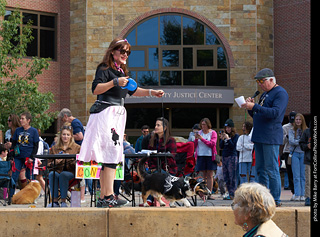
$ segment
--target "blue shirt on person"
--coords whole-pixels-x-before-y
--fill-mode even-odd
[[[15,158],[20,158],[20,159],[28,157],[31,158],[31,155],[33,151],[35,145],[34,144],[39,142],[39,135],[37,129],[32,127],[26,130],[22,127],[20,127],[16,129],[12,139],[17,142],[18,147],[19,145],[20,154],[15,156]]]
[[[84,137],[84,129],[82,124],[80,120],[76,118],[71,122],[71,125],[73,129],[73,135],[78,134],[76,133],[82,132],[82,133]],[[74,141],[79,145],[81,145],[83,140],[79,141]]]
[[[277,145],[283,145],[283,136],[282,123],[288,102],[289,97],[285,89],[280,86],[277,86],[267,92],[265,92],[261,95],[259,103],[256,103],[252,109],[248,111],[253,118],[253,131],[251,140],[252,142]]]
[[[238,153],[236,149],[236,145],[240,135],[236,134],[228,140],[220,140],[220,141],[219,145],[220,149],[224,149],[222,151],[222,156],[225,157],[234,156],[238,156]]]

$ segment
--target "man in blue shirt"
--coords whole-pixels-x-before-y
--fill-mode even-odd
[[[142,134],[137,140],[135,146],[135,153],[137,153],[142,150],[142,142],[143,138],[149,134],[149,126],[147,125],[143,125],[141,129]]]
[[[267,68],[265,68],[258,72],[255,78],[260,87],[264,92],[261,96],[258,103],[255,103],[254,99],[250,97],[246,99],[246,103],[240,106],[247,109],[249,113],[253,118],[253,131],[251,140],[254,144],[256,159],[256,169],[258,176],[258,182],[269,188],[271,193],[275,200],[277,206],[281,205],[280,199],[281,191],[281,180],[279,170],[278,155],[279,157],[279,148],[283,143],[283,136],[282,123],[288,102],[288,95],[285,89],[276,84],[276,79],[272,70]]]
[[[72,116],[72,114],[70,110],[66,108],[65,108],[61,110],[58,116],[64,124],[66,122],[71,123],[71,125],[73,129],[73,134],[75,142],[79,145],[81,145],[83,140],[84,134],[84,129],[82,124],[80,120]]]

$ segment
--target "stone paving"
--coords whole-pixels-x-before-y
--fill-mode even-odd
[[[200,206],[229,206],[232,202],[232,200],[223,200],[223,198],[219,196],[221,195],[219,194],[213,194],[215,195],[211,195],[216,199],[214,200],[208,200],[204,202],[203,200],[198,197],[197,198],[197,205]],[[290,201],[290,199],[292,195],[290,190],[286,190],[282,189],[281,197],[282,207],[303,207],[304,205],[304,201],[299,202],[297,201]],[[44,196],[42,196],[37,199],[35,204],[28,204],[22,205],[14,204],[3,206],[0,202],[0,209],[3,208],[43,208],[44,206]],[[136,206],[138,206],[142,203],[142,200],[140,192],[135,191],[135,196]],[[90,195],[85,195],[85,199],[86,201],[85,203],[81,203],[81,207],[90,207],[90,203],[91,197]],[[131,202],[130,202],[125,206],[130,207],[132,207]],[[94,208],[96,207],[91,207]]]

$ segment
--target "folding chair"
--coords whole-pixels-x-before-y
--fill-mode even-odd
[[[72,187],[76,186],[77,184],[79,189],[80,188],[80,184],[81,180],[80,179],[72,178],[69,182],[68,186],[68,190],[71,194],[71,191]],[[51,198],[52,199],[50,187],[49,182],[49,178],[48,181],[46,182],[48,182],[46,194],[48,198],[48,203],[51,203],[52,202]],[[69,196],[69,193],[66,198],[66,201],[70,203],[71,203],[71,196]],[[61,197],[60,193],[60,189],[59,187],[58,201],[60,201]]]
[[[125,161],[125,166],[124,179],[125,180],[121,181],[120,189],[121,188],[124,190],[125,194],[129,196],[129,198],[128,198],[121,193],[121,191],[119,195],[121,196],[129,202],[131,202],[133,208],[135,205],[135,190],[137,191],[141,191],[141,188],[140,179],[137,174],[137,172],[133,170],[136,164],[137,165],[138,164],[136,159],[135,162],[131,165],[130,169],[128,166]],[[131,200],[129,199],[131,196]]]
[[[0,187],[5,188],[6,188],[6,193],[7,193],[4,197],[2,196],[0,196],[1,199],[3,197],[4,202],[4,203],[0,201],[0,203],[4,206],[6,206],[6,202],[9,204],[7,205],[11,205],[11,199],[10,192],[13,187],[15,183],[12,177],[11,165],[11,161],[0,161]]]
[[[178,167],[178,172],[176,176],[180,177],[182,176],[191,175],[194,171],[195,167],[194,148],[194,144],[193,142],[189,142],[183,143],[185,142],[178,142],[180,143],[176,143],[177,147],[177,153],[175,157],[176,163]]]
[[[78,189],[80,189],[80,185],[81,179],[72,178],[69,182],[68,189],[68,190],[71,194],[72,188],[72,187],[77,186]],[[71,203],[71,196],[67,195],[67,198],[66,198],[69,203]],[[59,193],[58,200],[60,200],[61,199],[60,192]]]
[[[182,142],[178,142],[177,144],[176,142],[177,148],[177,153],[175,157],[176,163],[178,167],[178,172],[176,176],[181,177],[189,176],[193,177],[196,163],[195,161],[194,154],[194,143],[192,142],[185,142],[187,143]],[[197,206],[197,199],[196,195],[192,197],[192,201],[191,205],[196,206]]]

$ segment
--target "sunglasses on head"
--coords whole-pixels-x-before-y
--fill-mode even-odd
[[[132,52],[128,50],[128,51],[124,49],[120,49],[116,50],[119,51],[121,55],[122,54],[127,54],[128,57],[131,53]]]
[[[72,126],[63,126],[61,130],[67,129],[68,130],[72,130]]]

